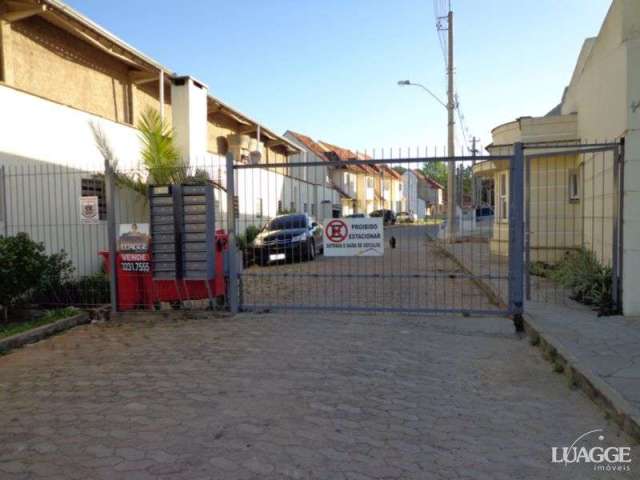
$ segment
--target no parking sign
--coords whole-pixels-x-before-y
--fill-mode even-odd
[[[384,255],[384,236],[383,219],[379,217],[375,218],[352,218],[334,219],[328,222],[324,231],[325,238],[323,244],[325,256],[380,256]]]

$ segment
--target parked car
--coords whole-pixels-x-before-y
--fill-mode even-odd
[[[396,222],[399,223],[413,223],[417,222],[417,215],[413,213],[407,212],[398,212],[396,215]]]
[[[366,218],[366,215],[363,213],[355,213],[347,215],[343,218]]]
[[[371,217],[383,217],[383,225],[392,225],[396,223],[396,216],[392,210],[383,209],[373,211],[368,215]]]
[[[263,266],[272,263],[286,261],[293,261],[314,260],[317,255],[323,251],[323,227],[306,214],[288,214],[276,217],[266,224],[254,240],[252,244],[254,257],[256,263]]]

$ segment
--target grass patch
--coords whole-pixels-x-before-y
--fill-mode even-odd
[[[31,330],[38,327],[49,324],[61,319],[73,316],[79,313],[78,309],[71,307],[47,311],[44,315],[39,318],[33,320],[18,322],[0,323],[0,339],[8,337]]]

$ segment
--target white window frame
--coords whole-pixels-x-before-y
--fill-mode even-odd
[[[568,198],[570,203],[579,202],[581,197],[580,193],[580,177],[578,169],[570,169],[568,172]]]
[[[499,176],[499,187],[500,192],[499,197],[499,207],[500,220],[504,221],[508,221],[508,180],[507,173],[501,173]]]

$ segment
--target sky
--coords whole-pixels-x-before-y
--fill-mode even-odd
[[[191,75],[208,85],[210,93],[279,134],[291,130],[354,150],[398,155],[415,154],[416,149],[443,152],[446,144],[446,109],[418,87],[399,87],[396,81],[406,79],[423,84],[446,102],[446,69],[435,24],[434,1],[441,12],[446,0],[134,0],[112,2],[103,0],[65,0],[69,5],[179,75]],[[491,128],[524,115],[543,115],[560,102],[563,89],[568,83],[584,38],[597,35],[612,0],[451,0],[454,13],[455,87],[469,136],[479,137],[482,146],[491,142]],[[465,144],[459,126],[455,132],[459,149]]]

